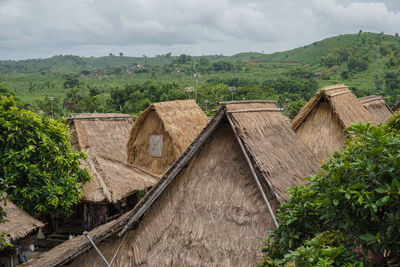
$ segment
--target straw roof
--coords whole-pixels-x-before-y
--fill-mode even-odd
[[[283,192],[289,186],[303,184],[301,178],[318,172],[318,164],[311,151],[301,142],[290,128],[287,120],[271,101],[253,102],[248,103],[238,102],[228,102],[219,109],[218,113],[193,142],[166,172],[160,180],[138,204],[134,209],[115,221],[95,229],[90,233],[106,258],[111,259],[116,254],[114,266],[214,265],[224,265],[247,266],[256,265],[261,256],[262,238],[268,228],[274,227],[272,215],[280,201],[286,198]],[[72,264],[78,266],[101,266],[102,261],[95,251],[91,250],[85,238],[80,236],[40,255],[23,266],[58,266],[73,259]],[[136,230],[126,231],[135,225]],[[109,242],[101,242],[107,238]]]
[[[62,266],[91,248],[91,246],[87,239],[84,235],[80,235],[66,241],[46,252],[39,254],[32,260],[22,264],[21,266],[32,266],[43,267]],[[117,219],[107,223],[99,226],[90,231],[89,235],[95,243],[102,241],[108,238],[113,234],[121,230],[123,226],[127,223],[129,213],[125,213]],[[102,264],[98,266],[104,266]]]
[[[301,179],[311,174],[316,173],[318,169],[316,160],[312,153],[308,148],[295,134],[290,128],[288,119],[279,112],[273,109],[277,107],[274,102],[237,102],[227,103],[226,109],[232,120],[238,135],[243,141],[250,156],[254,162],[255,166],[270,183],[277,198],[281,201],[286,198],[284,191],[292,186],[303,184]],[[241,110],[249,112],[237,112]],[[250,110],[260,110],[259,112]],[[268,109],[263,112],[262,109]]]
[[[77,150],[85,151],[89,148],[96,154],[105,155],[126,163],[126,147],[129,137],[129,133],[133,123],[130,114],[104,113],[105,114],[97,113],[84,113],[82,114],[74,114],[67,120],[70,125],[70,132],[72,136],[72,144]]]
[[[400,107],[400,99],[398,100],[397,101],[393,106],[391,110],[394,112],[398,110]]]
[[[375,96],[370,96],[364,97],[359,99],[360,101],[373,117],[375,122],[380,123],[386,123],[391,116],[392,116],[392,112],[388,105],[385,102],[384,98],[381,96],[373,95]]]
[[[126,163],[126,144],[128,140],[130,129],[133,123],[130,115],[124,114],[109,114],[77,114],[68,119],[70,126],[70,132],[72,136],[72,146],[81,151],[86,151],[88,157],[82,165],[89,168],[92,177],[92,181],[85,185],[83,199],[85,201],[99,203],[104,202],[115,203],[139,190],[153,186],[157,181],[156,177],[130,164]]]
[[[7,221],[3,224],[0,224],[0,232],[3,233],[3,232],[7,233],[5,236],[6,241],[12,242],[25,237],[29,235],[33,231],[44,226],[44,224],[38,220],[32,217],[27,213],[19,208],[19,207],[9,200],[7,200],[5,205],[4,201],[0,201],[0,205],[3,210],[6,214],[5,220]]]
[[[113,159],[103,155],[97,155],[89,150],[87,151],[88,157],[82,165],[89,168],[92,177],[92,181],[85,185],[83,197],[84,201],[99,203],[103,202],[116,203],[139,190],[144,190],[154,185],[157,181],[156,177],[128,163]]]
[[[344,144],[346,137],[344,129],[355,123],[370,121],[374,121],[374,118],[346,86],[340,84],[330,86],[320,89],[312,99],[301,109],[296,117],[292,121],[291,126],[303,142],[312,150],[319,161],[324,162],[328,156],[334,152],[341,150]]]
[[[356,96],[348,89],[348,87],[342,84],[338,84],[325,87],[319,90],[313,98],[300,110],[298,114],[293,120],[291,124],[292,128],[296,131],[307,118],[313,110],[320,102],[325,101],[329,103],[330,107],[342,126],[343,128],[347,128],[353,123],[369,121],[373,121],[373,117],[364,107],[358,100]]]
[[[205,126],[208,121],[207,117],[195,101],[191,100],[179,100],[155,103],[151,105],[137,117],[132,128],[128,144],[128,162],[136,166],[140,167],[157,176],[161,176],[165,171],[179,156],[195,138]],[[162,157],[154,157],[149,155],[149,135],[156,135],[163,136]]]

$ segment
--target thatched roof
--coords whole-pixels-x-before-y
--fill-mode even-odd
[[[313,98],[300,110],[298,114],[293,120],[291,124],[292,128],[296,131],[307,118],[308,116],[319,103],[324,101],[329,103],[331,109],[336,116],[339,122],[343,128],[347,128],[353,123],[370,121],[374,121],[372,116],[360,102],[357,98],[348,88],[348,87],[342,84],[338,84],[325,87],[319,90]]]
[[[70,125],[70,132],[72,136],[72,145],[76,148],[82,151],[86,151],[89,147],[95,154],[101,155],[105,155],[114,159],[126,162],[126,147],[129,137],[129,133],[133,124],[130,114],[104,113],[106,114],[96,113],[86,113],[82,114],[74,114],[67,120]]]
[[[157,178],[143,170],[128,163],[124,162],[102,155],[97,155],[90,150],[87,150],[88,157],[82,166],[88,167],[92,176],[92,180],[89,184],[85,185],[83,199],[86,201],[98,203],[104,202],[115,203],[139,190],[144,190],[151,187],[157,182]]]
[[[128,144],[128,162],[158,176],[162,175],[165,171],[191,143],[205,126],[208,121],[207,117],[194,100],[178,100],[155,103],[152,104],[137,117],[132,128]],[[158,134],[164,135],[165,143],[162,149],[163,156],[160,158],[148,157],[149,135]]]
[[[348,88],[342,84],[330,86],[320,89],[312,99],[301,109],[296,117],[292,121],[291,126],[300,138],[313,152],[318,160],[322,163],[333,153],[342,149],[346,139],[346,134],[344,129],[348,127],[353,123],[365,122],[374,120],[372,115],[368,111]]]
[[[288,119],[279,112],[276,111],[276,105],[273,101],[267,102],[239,102],[226,103],[226,110],[230,116],[235,127],[238,135],[243,141],[249,154],[253,161],[255,166],[270,183],[276,196],[280,201],[285,199],[284,191],[293,186],[303,184],[301,179],[308,175],[316,173],[318,169],[317,162],[312,153],[307,147],[295,134],[290,128]],[[240,110],[246,112],[239,112]]]
[[[246,266],[256,264],[260,255],[262,245],[259,241],[267,228],[275,226],[267,202],[275,209],[274,203],[285,200],[286,196],[283,192],[290,186],[303,184],[302,178],[317,172],[319,167],[311,152],[298,138],[290,128],[287,120],[272,101],[246,102],[228,102],[220,108],[217,114],[149,192],[132,210],[117,220],[96,228],[90,233],[107,259],[111,259],[121,244],[120,251],[116,258],[115,265],[120,266],[147,264],[148,265],[230,265]],[[41,255],[23,266],[59,266],[89,250],[90,246],[84,237],[80,236],[64,243]],[[77,259],[72,263],[82,266],[91,265],[88,254]],[[116,235],[122,230],[122,234],[133,225],[138,225],[137,230],[129,231],[124,239]],[[101,264],[101,260],[93,251],[90,256],[95,264]],[[109,237],[109,242],[99,243]]]
[[[18,266],[32,266],[43,267],[62,266],[86,251],[92,247],[84,235],[80,235],[66,241],[46,252],[37,255],[34,259],[23,264]],[[90,231],[89,235],[95,243],[102,241],[121,230],[123,226],[127,223],[129,213],[125,213],[117,219],[107,223],[99,226]]]
[[[76,114],[68,119],[70,126],[70,132],[72,136],[72,146],[79,150],[84,151],[88,154],[87,160],[83,162],[83,166],[88,167],[92,177],[92,181],[84,187],[84,191],[83,200],[96,203],[103,202],[114,203],[132,194],[137,191],[153,186],[157,181],[156,177],[130,164],[126,163],[126,145],[128,141],[129,133],[133,123],[130,115],[124,114]]]
[[[6,241],[12,242],[25,237],[29,235],[33,231],[44,226],[44,224],[38,220],[32,217],[27,213],[19,208],[19,207],[9,200],[7,200],[5,206],[4,201],[0,201],[0,205],[3,210],[6,214],[5,220],[7,221],[3,224],[0,224],[0,233],[7,233],[5,237]]]
[[[392,112],[388,105],[385,102],[384,98],[382,96],[372,95],[374,96],[370,96],[364,97],[359,99],[360,101],[363,105],[369,112],[374,118],[374,121],[378,123],[386,123],[391,116],[392,116]]]
[[[396,103],[392,106],[391,110],[394,112],[396,112],[400,107],[400,99],[398,99]]]

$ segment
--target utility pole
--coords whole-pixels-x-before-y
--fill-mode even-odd
[[[235,89],[236,91],[236,86],[230,86],[229,89],[231,92],[231,99],[233,102],[233,96]]]
[[[197,103],[197,99],[198,85],[198,81],[199,73],[194,73],[194,75],[193,75],[195,78],[195,100]]]
[[[206,99],[205,101],[204,99],[204,103],[206,104],[206,114],[208,111],[208,102],[210,102]]]
[[[185,93],[186,91],[189,95],[189,99],[191,99],[191,92],[193,92],[193,87],[185,87],[184,91],[185,89]]]

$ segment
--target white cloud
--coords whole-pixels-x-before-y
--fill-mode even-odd
[[[0,0],[0,58],[6,59],[10,58],[43,57],[59,54],[71,53],[90,56],[98,56],[123,50],[126,55],[159,54],[170,51],[174,53],[207,54],[221,53],[229,54],[252,50],[270,52],[297,47],[330,36],[345,33],[353,33],[359,30],[392,33],[399,31],[400,15],[396,8],[400,7],[392,0],[385,1],[349,0],[234,0],[169,0],[121,0],[117,1],[99,0],[71,0],[67,1],[57,0]]]

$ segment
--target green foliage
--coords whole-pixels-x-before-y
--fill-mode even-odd
[[[391,90],[400,89],[400,80],[399,73],[392,72],[388,72],[387,74],[386,72],[384,76],[386,88],[391,91]]]
[[[362,58],[361,58],[358,56],[350,56],[348,59],[347,63],[347,67],[349,71],[363,71],[367,69],[369,64],[368,63],[368,59],[364,57]]]
[[[352,251],[352,247],[345,247],[346,238],[343,233],[335,231],[327,231],[317,234],[314,238],[305,240],[304,244],[289,252],[281,259],[275,260],[267,256],[263,260],[262,266],[273,266],[282,265],[287,266],[289,265],[306,267],[321,266],[327,267],[328,266],[340,266],[355,267],[357,266],[362,267],[364,263],[355,260]]]
[[[391,131],[389,130],[396,131],[400,131],[400,113],[398,110],[389,120],[386,125],[387,131]]]
[[[398,204],[400,200],[400,138],[399,131],[392,126],[398,126],[399,114],[387,125],[372,126],[368,124],[358,124],[348,128],[349,136],[346,147],[340,152],[335,152],[317,175],[309,178],[307,186],[294,187],[289,190],[290,200],[280,206],[278,214],[279,228],[273,230],[266,242],[265,251],[267,255],[264,265],[269,266],[277,265],[284,260],[301,262],[310,252],[315,263],[319,258],[325,259],[327,254],[320,254],[327,248],[335,248],[336,252],[328,257],[330,264],[321,266],[342,266],[346,263],[354,265],[354,259],[365,259],[368,252],[376,264],[384,264],[388,259],[384,257],[384,251],[390,251],[390,258],[400,261],[400,208]],[[342,238],[331,243],[321,242],[322,246],[316,244],[315,239],[330,233],[338,233]]]
[[[156,100],[162,101],[176,99],[189,98],[189,94],[184,91],[184,87],[198,87],[200,91],[210,85],[218,86],[222,84],[237,87],[233,97],[240,100],[262,98],[278,99],[285,93],[295,96],[291,100],[298,99],[309,100],[318,88],[335,83],[344,83],[350,87],[357,88],[356,95],[360,97],[372,94],[374,86],[375,59],[377,43],[382,47],[381,68],[383,73],[398,73],[400,53],[399,37],[387,35],[363,32],[359,34],[348,34],[325,39],[303,48],[268,55],[259,53],[240,53],[232,56],[210,55],[197,57],[184,54],[175,57],[170,54],[145,57],[108,56],[97,58],[92,57],[58,56],[46,59],[15,61],[0,61],[0,74],[6,86],[14,89],[21,105],[36,112],[43,111],[48,114],[47,96],[53,96],[58,102],[54,101],[55,119],[71,112],[140,112],[145,103]],[[394,104],[400,94],[396,79],[388,76],[381,77],[381,89],[376,92],[385,96],[389,105]],[[150,90],[141,91],[134,94],[121,95],[117,97],[121,102],[113,101],[116,91],[124,92],[127,87],[139,87],[146,88],[150,80],[157,97],[153,97]],[[331,63],[320,65],[323,57],[331,58]],[[175,84],[174,89],[165,90],[171,83]],[[194,72],[202,74],[196,80],[193,76]],[[197,99],[204,109],[203,99]],[[91,92],[92,88],[96,88],[97,92]],[[63,104],[66,108],[57,108]],[[318,71],[323,74],[315,76]]]
[[[306,103],[303,99],[299,99],[301,100],[298,100],[291,102],[286,106],[285,105],[284,113],[290,120],[294,119],[296,115],[297,115],[300,110]]]
[[[15,92],[14,92],[7,87],[1,83],[1,78],[0,81],[0,96],[5,96],[9,97],[11,96],[15,96]]]
[[[112,89],[110,93],[110,98],[108,102],[109,106],[111,109],[126,113],[137,113],[144,110],[146,108],[153,102],[165,101],[169,100],[180,99],[187,99],[186,95],[184,91],[179,89],[178,88],[176,83],[162,84],[156,84],[151,82],[147,82],[142,84],[138,84],[126,85],[124,89],[116,88]]]
[[[72,213],[72,206],[79,202],[82,192],[82,186],[90,180],[89,171],[80,168],[80,160],[86,156],[82,153],[72,150],[70,143],[70,137],[68,133],[68,126],[47,117],[42,117],[32,112],[17,108],[13,98],[1,97],[0,104],[0,177],[11,186],[7,191],[8,194],[15,203],[31,214],[39,213],[55,215],[59,214],[68,215]]]
[[[74,88],[80,87],[80,83],[78,79],[70,77],[68,77],[64,83],[64,87],[65,89]]]

